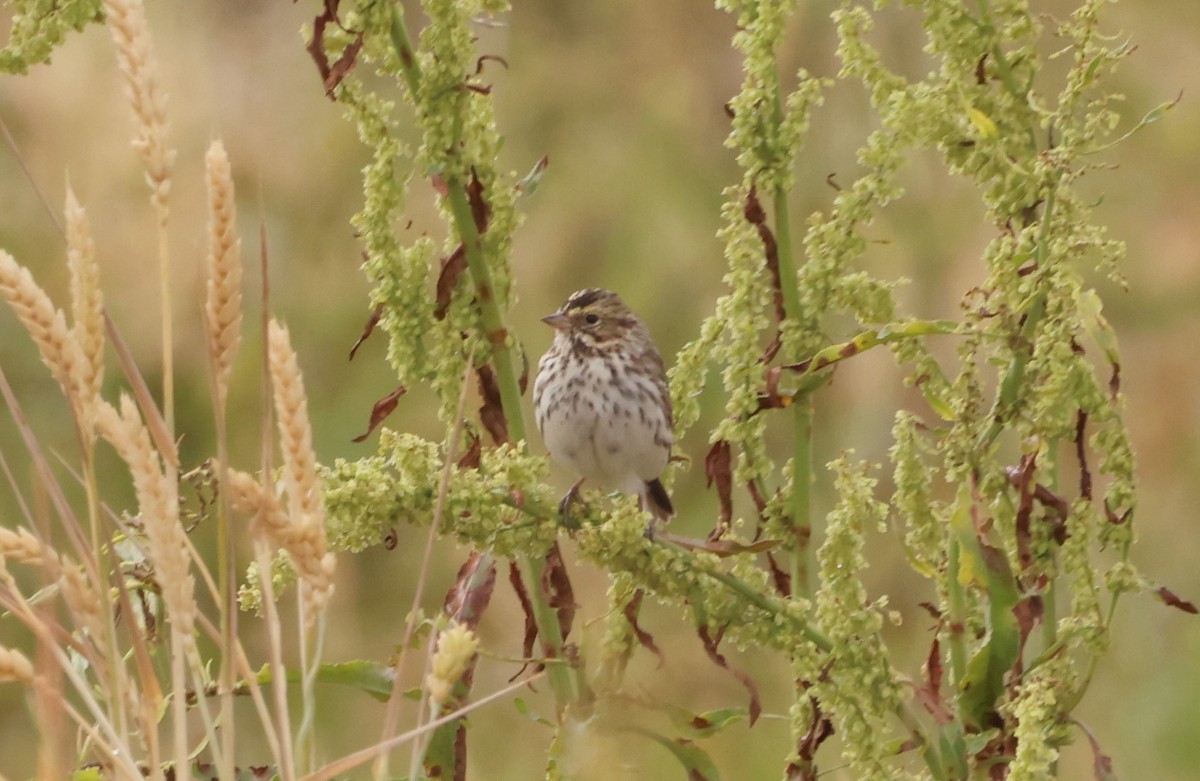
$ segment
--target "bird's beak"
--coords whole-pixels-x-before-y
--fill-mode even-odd
[[[566,330],[570,324],[570,319],[567,315],[560,312],[543,317],[541,320],[557,330]]]

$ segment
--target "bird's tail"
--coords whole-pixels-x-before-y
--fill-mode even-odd
[[[675,513],[670,497],[659,479],[656,478],[645,483],[644,495],[644,503],[658,521],[668,521]]]

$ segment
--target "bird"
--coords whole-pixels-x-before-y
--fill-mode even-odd
[[[660,478],[668,462],[674,441],[672,409],[663,360],[644,323],[613,291],[589,287],[571,294],[558,311],[541,319],[555,330],[553,343],[539,361],[534,387],[535,420],[551,458],[571,468],[581,478],[564,497],[559,507],[565,517],[584,480],[638,496],[642,507],[654,516],[648,532],[652,534],[654,521],[665,521],[675,514],[671,499]]]

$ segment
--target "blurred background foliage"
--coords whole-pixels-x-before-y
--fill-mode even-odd
[[[693,0],[578,2],[527,0],[493,26],[479,26],[480,48],[508,61],[486,63],[482,80],[493,85],[507,166],[522,173],[547,154],[549,170],[526,209],[513,256],[519,302],[509,321],[534,363],[552,336],[538,320],[577,287],[602,286],[618,290],[648,323],[666,357],[688,341],[720,292],[724,265],[717,239],[722,188],[738,176],[723,142],[729,123],[722,106],[742,80],[730,17]],[[346,361],[369,310],[350,218],[360,207],[359,169],[368,159],[340,108],[327,100],[299,32],[319,10],[317,2],[209,0],[149,4],[178,161],[171,194],[179,413],[184,458],[193,462],[213,452],[213,428],[199,318],[205,235],[203,153],[212,136],[222,136],[234,165],[247,269],[255,270],[261,224],[269,250],[272,310],[290,326],[306,379],[321,460],[372,454],[374,443],[354,444],[373,402],[394,388],[378,337]],[[1135,560],[1148,575],[1189,599],[1200,597],[1196,516],[1200,493],[1200,104],[1199,5],[1188,0],[1111,5],[1106,29],[1139,45],[1108,85],[1127,96],[1125,124],[1184,92],[1178,109],[1111,152],[1116,170],[1089,174],[1102,221],[1129,244],[1128,289],[1098,282],[1121,343],[1128,423],[1139,459],[1140,495]],[[95,25],[69,39],[47,66],[0,79],[0,113],[40,189],[59,212],[67,176],[92,219],[108,307],[154,387],[158,362],[158,289],[153,223],[139,161],[129,146],[132,126],[107,31]],[[1200,622],[1141,595],[1123,601],[1112,646],[1077,714],[1093,729],[1122,779],[1195,779],[1200,755]],[[992,233],[973,194],[932,159],[913,163],[903,176],[907,194],[868,229],[874,241],[863,261],[877,276],[909,278],[900,300],[916,318],[956,317],[963,294],[982,278],[981,250]],[[400,638],[424,534],[398,521],[399,544],[340,559],[327,660],[386,659]],[[894,408],[920,408],[883,350],[846,363],[816,400],[816,465],[851,447],[872,462],[885,462]],[[743,702],[738,682],[710,664],[687,622],[648,603],[642,622],[664,648],[667,664],[641,653],[629,672],[629,688],[650,703],[673,702],[699,711]],[[792,201],[796,226],[834,196],[827,179],[853,181],[855,149],[875,125],[861,87],[839,81],[814,117]],[[0,150],[0,241],[61,302],[66,300],[65,245],[10,150]],[[534,778],[544,761],[546,731],[503,702],[472,717],[471,779]],[[44,445],[75,460],[66,405],[13,316],[0,312],[0,359]],[[929,622],[915,604],[923,599],[891,533],[870,538],[871,596],[888,593],[904,624],[884,630],[900,667],[916,673],[928,648]],[[765,717],[753,730],[734,726],[706,745],[728,778],[775,778],[789,745],[786,719]],[[607,779],[668,777],[681,772],[662,748],[627,733],[569,750]],[[783,52],[783,72],[835,76],[832,0],[803,3]],[[252,332],[235,371],[230,417],[234,465],[253,468],[260,444],[259,340]],[[321,729],[330,758],[372,741],[384,707],[360,694],[329,689]],[[679,447],[696,465],[674,488],[680,510],[673,531],[703,536],[716,514],[698,465],[706,449],[703,421]],[[32,726],[18,687],[0,687],[1,772],[27,778],[34,769]],[[928,69],[914,12],[893,5],[884,11],[874,35],[890,64],[914,76]],[[501,590],[480,628],[486,650],[518,657],[523,622],[512,593]],[[735,661],[758,679],[767,713],[785,715],[792,685],[782,661],[750,652]],[[574,565],[581,643],[598,641],[606,582],[596,571]],[[388,425],[440,440],[429,396],[406,396]],[[0,449],[34,502],[32,473],[8,414],[0,418]],[[466,552],[445,541],[437,549],[428,609],[435,608]],[[414,184],[408,202],[409,231],[439,230],[428,180]],[[484,659],[476,676],[476,693],[492,691],[516,670],[505,659]],[[1061,778],[1092,778],[1091,756],[1084,740],[1064,752]],[[9,487],[0,490],[0,522],[14,526],[19,517]],[[128,477],[113,468],[108,500],[120,505]],[[1036,12],[1068,14],[1073,2],[1034,2]],[[818,471],[817,512],[830,508],[824,472]],[[545,690],[524,696],[533,710],[553,708]],[[258,274],[247,274],[248,302],[257,299]],[[242,745],[238,761],[254,763],[254,747]],[[118,371],[110,367],[107,394],[116,394]]]

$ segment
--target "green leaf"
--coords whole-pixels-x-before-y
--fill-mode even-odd
[[[549,720],[534,713],[530,710],[528,705],[523,698],[517,697],[514,700],[514,705],[518,713],[534,722],[544,726],[553,728],[555,725]]]
[[[1004,677],[1018,659],[1020,647],[1020,629],[1013,610],[1019,599],[1019,593],[1009,564],[1002,551],[980,542],[977,547],[982,568],[983,584],[989,606],[988,616],[989,632],[980,648],[967,664],[966,674],[960,683],[959,704],[961,713],[968,724],[977,727],[986,726],[990,721],[997,702],[1004,693]]]
[[[667,710],[673,724],[683,733],[692,739],[700,739],[710,737],[721,731],[726,727],[744,718],[747,714],[747,709],[738,707],[717,709],[698,714],[679,706],[669,705]]]
[[[671,739],[652,731],[635,727],[634,731],[657,742],[673,754],[687,772],[687,781],[719,781],[719,773],[711,758],[691,741],[683,738]]]
[[[362,660],[341,663],[320,665],[316,677],[317,682],[322,683],[342,685],[356,688],[381,701],[387,701],[391,696],[393,685],[393,669],[389,666]],[[257,681],[261,685],[272,683],[271,669],[264,664],[257,676]],[[290,683],[299,683],[302,679],[301,671],[289,668],[285,672],[285,679]]]

